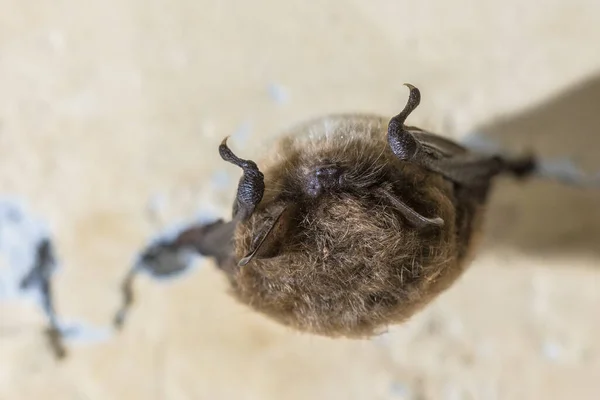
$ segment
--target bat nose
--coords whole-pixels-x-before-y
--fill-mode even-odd
[[[341,188],[342,181],[343,169],[336,165],[332,165],[328,164],[319,166],[314,169],[308,180],[308,194],[315,197],[321,194],[325,191],[329,191]]]

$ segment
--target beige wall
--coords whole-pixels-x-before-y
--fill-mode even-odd
[[[600,127],[600,3],[594,0],[558,1],[429,1],[359,0],[305,1],[108,0],[101,2],[0,0],[0,194],[22,197],[53,231],[63,267],[55,279],[59,314],[97,326],[108,324],[119,301],[117,284],[139,248],[162,227],[210,208],[226,217],[235,187],[223,190],[211,183],[212,173],[223,169],[235,177],[238,170],[222,163],[215,148],[223,137],[246,128],[231,144],[244,147],[244,157],[260,156],[262,139],[272,138],[279,130],[305,118],[338,111],[397,112],[405,100],[404,81],[419,86],[424,97],[411,122],[457,138],[479,128],[512,146],[539,146],[549,155],[573,155],[588,167],[599,169]],[[60,365],[53,360],[40,333],[44,321],[34,306],[18,301],[0,303],[0,400],[45,399],[531,399],[597,398],[600,388],[600,282],[600,197],[539,182],[525,188],[509,182],[501,184],[490,210],[488,242],[470,272],[459,283],[410,323],[373,342],[334,341],[291,333],[236,304],[224,292],[226,284],[208,261],[185,278],[163,285],[141,278],[135,288],[140,300],[125,332],[104,343],[72,345],[70,357]],[[157,200],[160,206],[151,217],[147,208]]]

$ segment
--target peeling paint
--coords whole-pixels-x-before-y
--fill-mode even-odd
[[[22,283],[26,276],[30,273],[36,262],[38,246],[43,240],[49,237],[49,232],[45,223],[31,214],[24,203],[17,199],[9,198],[0,198],[0,300],[17,298],[33,300],[41,304],[39,289],[34,284],[23,287]],[[57,265],[52,272],[56,273]]]

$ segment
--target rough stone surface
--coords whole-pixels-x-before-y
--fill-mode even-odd
[[[591,171],[599,170],[600,128],[600,1],[588,0],[534,2],[515,0],[396,1],[392,0],[308,2],[304,1],[108,0],[101,2],[0,0],[0,194],[22,199],[50,230],[62,265],[54,280],[57,309],[63,319],[107,327],[120,302],[118,284],[142,248],[165,229],[203,215],[228,217],[239,170],[221,161],[216,148],[224,136],[232,135],[230,144],[245,158],[258,158],[262,146],[291,124],[329,112],[360,111],[394,115],[405,102],[404,81],[420,87],[424,99],[410,122],[459,139],[477,131],[514,149],[538,148],[550,157],[570,157]],[[211,399],[596,399],[600,390],[600,195],[541,182],[525,186],[506,181],[500,184],[491,204],[484,248],[466,276],[424,312],[374,341],[331,340],[292,333],[235,303],[225,292],[225,281],[207,260],[180,278],[161,283],[143,275],[136,283],[137,303],[124,331],[104,340],[71,342],[69,357],[62,364],[54,361],[41,332],[45,321],[35,304],[12,297],[0,302],[0,400]],[[11,268],[4,259],[0,268]]]

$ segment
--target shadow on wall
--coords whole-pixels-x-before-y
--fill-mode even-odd
[[[541,181],[524,184],[506,181],[499,182],[491,198],[486,231],[485,249],[496,250],[508,247],[534,255],[591,255],[600,258],[600,189],[581,190]],[[510,150],[524,151],[533,150],[545,158],[569,158],[578,166],[590,173],[600,172],[600,76],[597,76],[532,109],[479,128],[479,132],[484,132],[484,136],[498,142]]]

